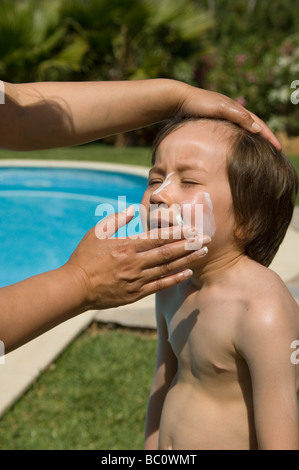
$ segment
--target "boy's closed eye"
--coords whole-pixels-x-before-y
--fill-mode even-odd
[[[196,185],[200,185],[201,183],[199,181],[189,180],[182,180],[181,184],[185,186],[186,187],[188,187]]]
[[[191,186],[203,184],[200,181],[188,179],[182,179],[180,182],[181,185],[186,186]],[[159,184],[160,186],[164,181],[164,179],[160,177],[159,178],[155,177],[151,177],[148,181],[148,186],[151,186]]]
[[[158,184],[162,185],[160,184],[162,184],[164,180],[161,178],[150,178],[148,181],[148,186],[152,186]]]

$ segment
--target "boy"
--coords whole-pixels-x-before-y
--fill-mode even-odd
[[[156,371],[148,405],[145,436],[145,449],[181,450],[186,449],[299,449],[297,397],[299,386],[299,366],[291,361],[292,342],[299,338],[299,308],[280,278],[268,268],[285,234],[292,217],[298,185],[297,175],[289,161],[261,136],[254,136],[229,122],[210,119],[186,119],[172,123],[165,128],[157,139],[153,155],[153,165],[142,203],[148,210],[148,226],[156,216],[156,225],[163,225],[164,214],[172,225],[184,220],[184,204],[201,201],[203,205],[203,228],[212,238],[207,256],[198,258],[192,267],[192,279],[157,294],[156,305],[158,344]],[[214,218],[214,227],[205,224],[205,213]],[[149,213],[152,206],[163,209]],[[179,218],[176,210],[179,205],[182,209]]]

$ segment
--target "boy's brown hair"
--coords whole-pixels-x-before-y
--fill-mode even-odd
[[[269,266],[273,259],[285,235],[292,218],[298,186],[298,178],[294,167],[285,155],[279,151],[268,141],[259,135],[251,133],[228,121],[209,118],[189,118],[179,117],[166,124],[157,136],[153,146],[152,163],[154,164],[158,147],[164,138],[178,128],[190,121],[203,121],[212,122],[217,126],[224,126],[226,140],[230,141],[229,152],[227,159],[227,173],[232,196],[233,206],[236,221],[235,238],[238,245],[247,256],[265,266]]]

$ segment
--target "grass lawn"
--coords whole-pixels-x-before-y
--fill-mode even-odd
[[[59,160],[98,161],[125,164],[147,166],[151,166],[151,152],[149,147],[127,147],[121,148],[103,144],[96,144],[92,143],[75,147],[69,147],[56,149],[26,152],[7,151],[0,149],[0,159],[37,159],[48,160],[50,159]]]
[[[156,350],[156,331],[148,332],[134,330],[101,328],[94,324],[81,335],[36,382],[31,388],[0,421],[0,450],[137,450],[143,448],[144,425],[147,402],[154,373]]]

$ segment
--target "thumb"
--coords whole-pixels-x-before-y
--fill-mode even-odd
[[[120,213],[112,214],[107,217],[96,225],[95,230],[96,237],[99,239],[104,239],[112,237],[119,229],[121,227],[125,225],[130,222],[130,221],[134,215],[135,211],[133,206],[130,206]]]

